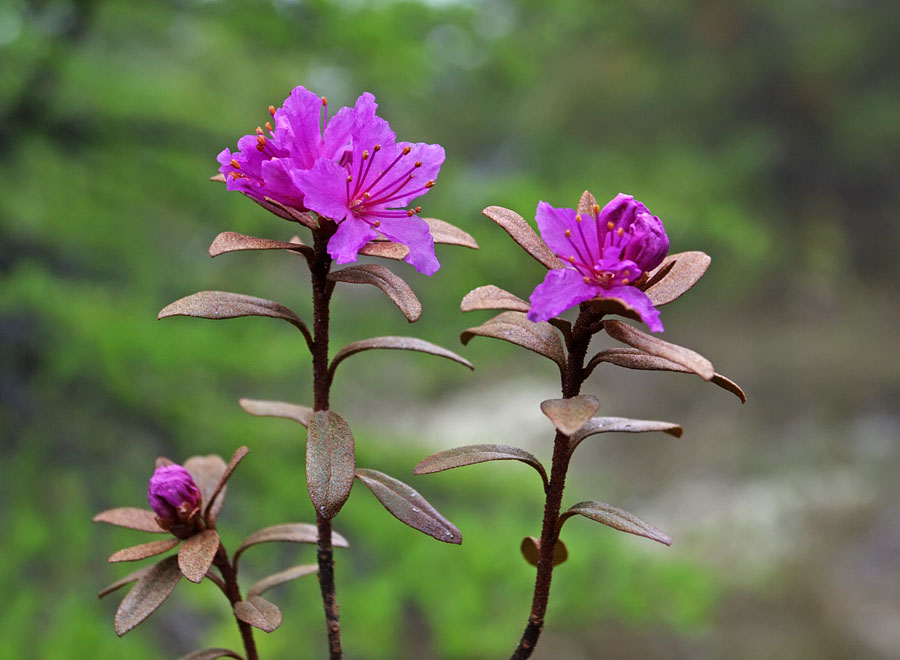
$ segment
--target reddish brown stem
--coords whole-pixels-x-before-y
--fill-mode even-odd
[[[331,259],[327,252],[328,232],[316,232],[314,238],[313,255],[310,261],[310,267],[313,295],[314,324],[313,361],[314,411],[327,410],[329,406],[330,389],[332,380],[328,367],[329,315],[329,306],[332,289],[327,278],[331,265]],[[318,537],[317,542],[318,576],[322,597],[328,635],[329,653],[330,660],[340,660],[342,656],[339,616],[334,579],[331,520],[323,517],[317,512]]]
[[[525,630],[510,660],[524,660],[530,657],[542,632],[548,603],[553,569],[553,556],[558,537],[558,521],[570,456],[567,437],[558,431],[555,437],[550,479],[547,487],[535,585],[531,611]],[[563,398],[570,398],[578,395],[584,380],[584,361],[591,338],[591,324],[597,320],[585,312],[581,312],[573,328],[571,338],[567,338],[568,357],[566,367],[561,379]]]
[[[220,544],[213,563],[218,567],[222,575],[224,583],[224,591],[233,609],[236,603],[240,602],[242,599],[237,580],[237,567],[231,564],[224,546]],[[241,634],[247,660],[260,660],[256,648],[251,625],[234,616]]]

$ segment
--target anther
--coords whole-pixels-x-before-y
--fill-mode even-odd
[[[347,179],[347,183],[349,183],[353,181],[353,179],[352,175],[348,175]]]
[[[568,229],[566,229],[565,232],[564,231],[566,237],[571,237],[572,235],[570,230]]]
[[[257,144],[256,147],[258,151],[263,152],[265,149],[264,145],[262,144]]]
[[[607,226],[610,231],[614,229],[615,225],[612,221],[608,221]]]
[[[370,199],[371,196],[369,192],[365,192],[363,195],[363,196],[366,200]]]
[[[594,204],[592,207],[592,213],[595,215],[599,214],[600,208],[598,204]]]
[[[274,106],[272,105],[271,104],[268,108],[268,111],[271,116],[274,117],[276,110]]]
[[[622,283],[622,285],[626,285],[629,284],[630,280],[627,278],[623,278]]]
[[[414,212],[417,213],[421,212],[422,208],[421,206],[417,206],[416,208],[415,206]]]
[[[410,153],[411,149],[411,147],[407,146],[406,145],[402,151],[403,155],[406,155]]]
[[[327,106],[327,98],[323,96],[321,100],[323,106]]]
[[[263,135],[264,132],[262,128],[258,126],[256,129],[256,134],[259,135]]]
[[[267,121],[265,124],[265,128],[270,132],[274,131],[273,130],[273,128],[270,122]]]
[[[584,282],[588,284],[590,283],[590,280],[587,276],[583,277]]]
[[[429,180],[425,185],[426,188],[430,188],[434,186],[435,185],[435,181],[433,180]]]
[[[409,210],[406,212],[407,216],[408,217],[412,217],[414,214],[413,210]]]
[[[379,220],[378,222],[377,219],[374,223],[374,227],[380,227],[381,224]]]
[[[261,147],[266,145],[266,139],[264,135],[260,134],[259,134],[257,138],[258,146],[262,146]]]
[[[581,216],[580,214],[576,214],[575,218],[576,222],[580,223],[582,220]]]
[[[617,232],[617,235],[621,237],[624,233],[624,228],[619,228]]]
[[[416,161],[414,165],[414,167],[418,168],[422,166],[424,164],[420,161]]]
[[[381,146],[380,144],[376,144],[373,148],[373,152],[377,152],[381,150]]]
[[[240,169],[240,164],[236,159],[232,159],[230,162],[231,166],[236,169]]]
[[[362,156],[362,160],[367,160],[369,157],[369,152],[368,150],[364,150]]]
[[[568,260],[570,261],[570,263],[574,264],[576,260],[575,256],[570,256]]]

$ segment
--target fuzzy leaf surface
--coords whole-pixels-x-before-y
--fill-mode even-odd
[[[570,437],[569,448],[571,453],[584,439],[596,434],[611,432],[643,433],[648,432],[663,432],[676,437],[681,437],[684,431],[680,425],[669,422],[662,421],[633,419],[620,417],[594,417]]]
[[[396,260],[403,260],[409,255],[409,249],[407,246],[397,243],[386,241],[376,240],[366,244],[359,250],[358,254]]]
[[[217,320],[251,316],[261,316],[285,320],[301,330],[305,337],[309,337],[309,330],[301,319],[290,309],[273,301],[252,296],[220,291],[201,291],[173,302],[159,312],[158,319],[176,316],[186,316]]]
[[[557,332],[551,324],[545,322],[531,323],[522,312],[506,311],[480,325],[463,331],[460,336],[461,342],[465,345],[475,336],[492,337],[513,343],[552,360],[562,369],[565,369],[566,360],[562,342]]]
[[[329,519],[335,517],[349,496],[353,483],[355,467],[355,448],[353,435],[348,424],[339,414],[330,410],[316,412],[308,428],[307,436],[306,467],[308,491],[313,505],[321,516]]]
[[[591,192],[586,190],[582,195],[577,206],[577,213],[584,216],[593,214],[593,207],[598,204],[595,197]]]
[[[285,523],[264,528],[253,533],[244,539],[235,552],[235,559],[246,549],[254,545],[270,542],[283,542],[316,544],[318,539],[317,525],[305,523]],[[336,547],[349,547],[348,541],[341,535],[332,531],[332,545]]]
[[[108,585],[98,592],[98,598],[102,598],[124,586],[139,579],[153,568],[153,566],[145,566],[123,577]]]
[[[461,301],[460,308],[462,312],[481,310],[500,310],[526,312],[530,309],[530,303],[507,291],[494,285],[485,285],[468,292]]]
[[[574,505],[560,515],[558,528],[570,517],[574,515],[579,515],[621,531],[650,539],[668,546],[672,543],[671,538],[665,533],[628,512],[605,503],[596,501],[584,501]]]
[[[522,216],[512,210],[497,206],[489,206],[483,210],[483,214],[492,220],[507,232],[514,241],[522,247],[525,251],[548,269],[563,268],[564,264],[550,249]]]
[[[214,257],[228,253],[242,251],[273,250],[287,250],[312,255],[312,248],[301,243],[293,243],[251,236],[229,231],[220,233],[214,240],[209,248],[209,257]]]
[[[328,279],[332,281],[359,284],[369,284],[380,288],[401,311],[409,322],[415,322],[421,315],[423,307],[413,291],[403,279],[384,266],[376,264],[361,264],[347,267],[329,274]]]
[[[368,350],[404,350],[422,352],[452,360],[474,370],[473,365],[467,360],[454,352],[421,339],[411,337],[391,336],[384,337],[376,337],[353,342],[340,349],[331,362],[329,369],[333,373],[340,362],[354,354]]]
[[[235,603],[234,612],[238,619],[268,633],[272,632],[282,624],[282,614],[279,608],[273,603],[259,596],[250,596],[246,600]]]
[[[214,529],[207,529],[185,540],[178,553],[178,565],[183,575],[189,580],[195,583],[201,583],[212,563],[220,544],[218,532]]]
[[[478,249],[478,244],[472,236],[466,232],[452,224],[443,220],[435,218],[421,218],[428,224],[430,232],[436,244],[445,244],[459,246],[474,249]]]
[[[178,567],[176,556],[170,556],[151,567],[137,582],[121,602],[115,615],[114,624],[116,634],[120,637],[147,619],[167,598],[182,577],[181,571]]]
[[[252,585],[247,591],[247,597],[257,596],[261,595],[270,589],[285,583],[307,575],[315,574],[318,570],[318,564],[305,564],[294,566],[263,578]]]
[[[403,523],[440,541],[461,545],[462,537],[458,529],[446,519],[412,487],[386,474],[371,469],[358,469],[355,474],[371,491],[382,505],[395,517]]]
[[[414,474],[418,475],[429,474],[464,466],[491,461],[504,460],[516,460],[527,464],[537,470],[545,484],[549,481],[543,466],[537,458],[530,453],[515,446],[496,444],[478,444],[458,447],[439,452],[427,457],[418,463],[414,469]]]
[[[235,451],[221,476],[218,481],[209,501],[207,501],[205,509],[205,516],[209,523],[214,523],[218,516],[224,502],[224,498],[220,499],[217,495],[224,490],[228,481],[236,468],[243,459],[249,453],[249,449],[245,446],[241,446]]]
[[[710,257],[701,251],[688,251],[667,256],[654,272],[662,272],[668,269],[664,276],[654,282],[652,272],[644,292],[655,306],[665,305],[677,299],[695,285],[705,274],[711,262]]]
[[[108,560],[111,563],[137,561],[161,554],[175,547],[181,541],[177,538],[173,537],[126,548],[113,553]]]
[[[121,527],[142,531],[154,533],[168,533],[157,524],[155,515],[150,509],[143,509],[132,507],[121,507],[104,511],[95,515],[92,522],[101,522]]]
[[[539,556],[540,540],[532,535],[524,538],[520,545],[520,551],[527,562],[533,566],[537,567],[539,560]],[[567,548],[561,539],[558,539],[554,547],[553,556],[553,567],[565,562],[568,558],[568,553]]]
[[[579,395],[566,399],[554,399],[543,401],[540,405],[542,411],[554,425],[556,429],[566,436],[571,436],[588,422],[600,406],[599,400],[591,395]]]
[[[265,400],[258,400],[243,398],[239,400],[240,406],[251,415],[265,417],[273,417],[293,420],[307,428],[314,412],[310,407],[285,402]]]
[[[201,493],[203,506],[208,507],[213,495],[217,490],[220,482],[227,468],[225,461],[218,455],[210,455],[189,457],[182,466],[190,473]],[[214,520],[223,506],[228,486],[223,486],[216,497],[211,510],[211,514]]]
[[[695,352],[679,345],[673,344],[647,334],[623,322],[612,320],[607,320],[602,322],[606,331],[612,338],[645,352],[674,362],[684,367],[708,381],[716,374],[712,365],[707,359]]]

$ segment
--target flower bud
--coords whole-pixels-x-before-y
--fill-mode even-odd
[[[189,472],[181,466],[176,464],[157,467],[149,482],[148,495],[149,504],[160,520],[170,523],[186,523],[198,509],[201,501],[201,493]]]

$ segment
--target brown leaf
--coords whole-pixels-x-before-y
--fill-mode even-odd
[[[216,175],[211,176],[209,180],[212,182],[226,183],[226,179],[224,174],[220,173],[214,174]]]
[[[387,336],[383,337],[376,337],[353,342],[340,349],[333,359],[329,368],[332,375],[339,363],[348,357],[365,350],[405,350],[422,352],[437,356],[446,358],[464,365],[470,369],[474,369],[473,365],[466,359],[451,351],[421,339],[410,337]]]
[[[618,530],[650,539],[668,546],[672,543],[671,538],[663,532],[626,511],[617,508],[605,503],[594,501],[585,501],[574,505],[561,514],[557,527],[561,528],[566,519],[574,515],[580,515]]]
[[[224,657],[235,658],[238,660],[243,660],[242,656],[228,649],[220,648],[208,648],[196,651],[195,651],[181,657],[177,660],[215,660]]]
[[[515,446],[496,444],[479,444],[459,447],[432,454],[418,463],[414,469],[414,474],[418,475],[429,474],[464,466],[490,461],[503,460],[517,460],[527,464],[537,470],[546,486],[548,479],[544,468],[538,459],[528,452]]]
[[[404,260],[409,253],[409,249],[407,246],[389,241],[375,240],[366,244],[359,250],[358,254],[369,256],[385,258],[396,260]]]
[[[547,322],[533,323],[527,320],[524,313],[509,311],[500,314],[479,326],[468,329],[461,333],[460,338],[464,345],[468,343],[473,336],[483,336],[501,339],[520,346],[555,361],[561,369],[566,369],[566,360],[562,343],[556,330]]]
[[[317,525],[304,523],[285,523],[264,528],[253,533],[243,540],[235,552],[235,561],[244,550],[254,545],[270,542],[283,542],[316,544],[318,539]],[[332,545],[336,547],[349,547],[349,544],[345,538],[336,532],[332,532]]]
[[[502,227],[525,251],[548,269],[564,268],[563,263],[534,231],[521,215],[509,209],[497,206],[489,206],[483,210],[483,214]]]
[[[523,312],[529,311],[530,303],[494,285],[485,285],[477,288],[469,292],[461,301],[460,308],[462,312],[493,309]]]
[[[282,613],[276,605],[259,596],[250,596],[246,600],[235,603],[234,610],[236,617],[242,621],[268,633],[272,632],[282,624]]]
[[[404,280],[382,265],[374,264],[365,264],[352,266],[330,273],[327,278],[332,281],[360,284],[371,284],[381,289],[401,311],[409,322],[415,322],[421,315],[422,307],[414,292]]]
[[[164,559],[150,568],[137,582],[121,602],[115,615],[114,623],[116,634],[120,637],[147,619],[166,599],[175,587],[182,576],[177,563],[177,557],[173,555]]]
[[[598,352],[589,362],[585,369],[586,377],[599,364],[605,362],[630,369],[668,371],[683,373],[694,373],[693,371],[667,359],[648,354],[634,348],[615,348]],[[742,389],[733,380],[715,372],[710,382],[732,393],[740,399],[742,403],[746,403],[747,398]]]
[[[523,556],[529,564],[536,567],[538,565],[539,557],[540,540],[532,535],[524,538],[520,546],[520,550]],[[566,547],[562,540],[557,539],[553,553],[553,566],[556,566],[566,561],[568,557],[568,552]]]
[[[712,365],[707,359],[693,351],[684,347],[670,343],[644,333],[629,325],[616,320],[607,320],[602,322],[606,331],[612,338],[655,356],[664,358],[681,365],[709,382],[715,373]]]
[[[207,507],[218,487],[220,481],[226,470],[225,461],[218,455],[189,457],[182,466],[191,474],[201,493],[203,506]],[[223,487],[219,492],[210,510],[212,519],[217,518],[225,499],[227,487]]]
[[[695,251],[690,251],[667,256],[659,267],[652,272],[644,291],[654,305],[658,307],[674,301],[695,285],[702,278],[709,266],[711,261],[710,257],[703,252]],[[662,278],[655,280],[654,273],[664,271],[669,269]]]
[[[308,491],[313,505],[321,516],[327,519],[333,518],[339,511],[349,496],[353,483],[355,464],[355,454],[354,439],[349,426],[339,414],[331,410],[317,411],[308,427],[306,453],[306,471]]]
[[[207,529],[190,537],[183,542],[178,554],[178,565],[183,575],[189,580],[195,583],[200,583],[208,571],[219,548],[220,542],[219,535],[215,529]]]
[[[123,577],[107,586],[98,592],[98,598],[102,598],[124,586],[139,579],[153,568],[153,566],[145,566]]]
[[[248,598],[261,595],[272,588],[301,577],[317,573],[318,569],[318,564],[305,564],[292,567],[266,577],[253,584],[247,591]]]
[[[619,417],[595,417],[588,422],[579,430],[571,436],[569,444],[569,452],[573,451],[583,440],[592,435],[609,432],[625,432],[632,433],[655,432],[663,432],[679,438],[684,432],[680,425],[664,421],[642,420]]]
[[[624,300],[616,297],[610,297],[606,298],[589,300],[581,304],[586,308],[590,310],[593,314],[598,316],[610,314],[614,314],[635,320],[641,322],[642,319],[638,310],[633,307]]]
[[[222,254],[240,251],[269,250],[288,250],[305,254],[312,256],[312,249],[308,246],[298,243],[286,242],[264,238],[260,238],[241,234],[236,232],[221,232],[214,240],[209,248],[209,257],[215,257]]]
[[[597,203],[596,199],[590,191],[585,190],[580,199],[577,208],[577,213],[583,216],[593,214],[593,208]]]
[[[249,452],[249,449],[245,446],[241,446],[235,451],[216,485],[216,487],[206,504],[204,515],[208,525],[215,523],[224,501],[216,496],[224,489],[228,480],[238,465]],[[217,508],[213,508],[212,503],[217,503]]]
[[[273,301],[246,295],[219,291],[201,291],[173,302],[159,312],[158,319],[176,316],[186,316],[217,320],[251,316],[261,316],[281,319],[289,322],[300,330],[310,344],[312,339],[308,329],[301,319],[290,309]]]
[[[258,400],[243,398],[239,400],[240,406],[247,412],[254,416],[284,418],[296,421],[307,428],[314,412],[311,408],[305,406],[278,401]]]
[[[545,400],[541,404],[541,410],[563,435],[570,436],[583,427],[600,407],[599,399],[591,395],[581,395],[570,398]]]
[[[175,537],[151,542],[119,550],[109,557],[108,561],[111,563],[134,561],[140,560],[161,554],[175,547],[181,541]]]
[[[313,230],[319,229],[319,225],[317,220],[313,213],[299,211],[296,209],[283,205],[276,200],[270,197],[265,197],[265,204],[253,199],[269,210],[286,219],[295,221]],[[277,209],[283,213],[279,213],[272,209]]]
[[[421,218],[428,224],[430,232],[436,244],[445,244],[466,247],[473,249],[478,249],[478,245],[474,238],[469,234],[461,229],[450,223],[436,218]]]
[[[155,514],[149,510],[130,507],[121,507],[112,509],[96,514],[93,518],[93,522],[100,522],[136,530],[154,533],[167,533],[157,524]]]
[[[155,461],[155,468],[164,467],[169,466],[175,464],[172,460],[166,457],[158,457]]]
[[[392,515],[405,524],[440,541],[456,544],[462,544],[462,537],[458,529],[446,519],[415,490],[406,484],[388,475],[374,470],[358,469],[356,475],[370,490],[378,500]]]

